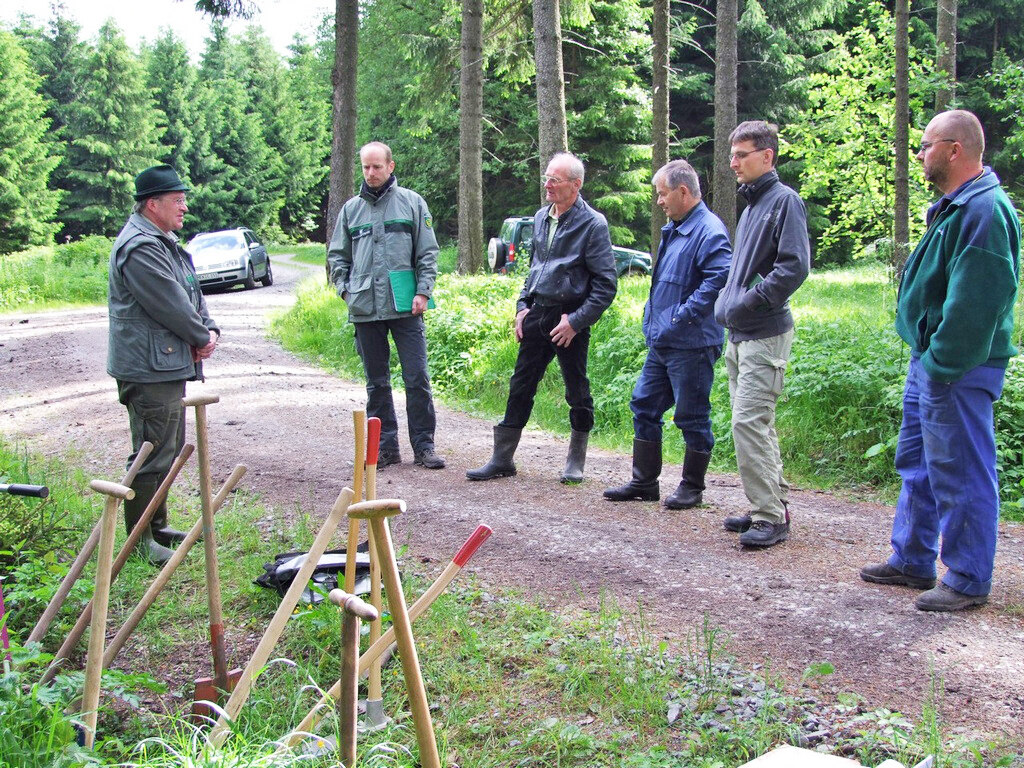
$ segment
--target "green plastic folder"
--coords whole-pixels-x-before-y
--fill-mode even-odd
[[[393,295],[395,310],[399,312],[411,312],[413,298],[416,293],[416,279],[414,270],[397,270],[388,272]],[[428,298],[427,308],[433,310],[436,306],[432,298]]]

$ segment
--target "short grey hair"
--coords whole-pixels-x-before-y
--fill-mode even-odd
[[[385,143],[378,141],[372,141],[360,147],[359,154],[361,159],[365,151],[374,149],[382,151],[385,156],[385,163],[392,162],[393,157],[391,148]]]
[[[146,203],[149,198],[144,198],[134,202],[132,208],[132,213],[140,213],[144,210]]]
[[[548,165],[556,162],[566,168],[569,179],[578,179],[582,185],[585,175],[585,170],[583,162],[574,154],[567,152],[557,152],[551,158]]]
[[[699,200],[701,196],[699,177],[691,165],[686,160],[678,159],[670,162],[658,169],[652,180],[652,184],[655,185],[662,180],[669,189],[677,189],[681,186],[685,186],[692,196]]]
[[[973,113],[966,110],[951,110],[937,115],[942,131],[959,142],[969,156],[975,159],[980,159],[983,155],[985,147],[985,141],[983,128],[978,118]]]

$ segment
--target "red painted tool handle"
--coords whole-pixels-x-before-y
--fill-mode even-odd
[[[367,446],[365,463],[368,465],[376,465],[378,461],[381,427],[381,420],[377,417],[370,417],[367,421]]]
[[[466,564],[480,546],[492,533],[492,529],[486,525],[480,524],[453,558],[453,563],[461,568]]]

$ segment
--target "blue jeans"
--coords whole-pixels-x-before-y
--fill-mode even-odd
[[[971,370],[958,381],[947,384],[931,380],[918,359],[912,357],[905,386],[903,419],[894,464],[903,481],[893,525],[890,565],[913,577],[935,577],[937,556],[949,568],[942,581],[956,591],[970,595],[986,595],[990,592],[995,553],[999,503],[992,405],[1001,395],[1005,373],[1004,369],[980,366]]]
[[[634,435],[637,439],[654,442],[662,441],[663,416],[670,407],[674,406],[673,423],[681,430],[687,449],[709,453],[715,444],[711,426],[711,407],[709,398],[714,376],[713,366],[722,353],[722,346],[709,346],[692,349],[666,349],[650,348],[632,395],[630,406],[633,416]]]
[[[424,321],[421,315],[387,320],[360,322],[355,323],[356,349],[362,361],[367,380],[367,417],[378,417],[381,421],[380,449],[385,452],[395,454],[399,453],[397,420],[393,400],[391,382],[389,332],[394,340],[398,354],[406,393],[406,407],[410,442],[416,454],[433,448],[436,419],[429,378]]]

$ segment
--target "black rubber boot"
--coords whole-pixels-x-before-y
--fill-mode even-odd
[[[167,507],[165,498],[151,517],[150,528],[153,538],[157,543],[165,547],[174,547],[186,538],[186,533],[167,526]],[[137,480],[133,485],[137,498],[144,498],[147,504],[155,495],[160,483],[147,480],[141,481]],[[145,505],[140,509],[139,516],[144,511]]]
[[[657,501],[660,496],[659,478],[662,467],[662,443],[658,441],[633,440],[633,455],[632,478],[626,485],[606,489],[603,493],[604,497],[613,501],[639,500],[644,501]]]
[[[481,467],[467,471],[466,475],[469,480],[481,481],[516,475],[516,468],[513,462],[513,457],[521,437],[522,429],[515,429],[497,425],[493,427],[494,441],[492,456],[488,462]]]
[[[570,443],[565,468],[560,478],[561,482],[567,484],[576,484],[582,482],[589,436],[589,432],[571,430]]]
[[[156,486],[144,481],[137,482],[132,484],[136,494],[134,499],[124,501],[124,510],[126,526],[126,531],[130,534],[142,516],[152,497]],[[161,566],[169,560],[173,554],[173,550],[167,548],[156,541],[152,532],[152,520],[151,525],[147,527],[137,545],[137,552],[153,565]]]
[[[710,461],[711,453],[698,451],[687,448],[685,453],[682,471],[682,480],[675,492],[664,500],[663,505],[670,509],[687,509],[699,506],[702,502],[702,492],[705,488],[705,476]]]

